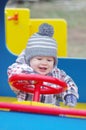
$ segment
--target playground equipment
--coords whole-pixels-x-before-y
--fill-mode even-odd
[[[21,51],[23,47],[24,48],[28,38],[33,33],[38,29],[38,25],[45,21],[37,19],[30,19],[30,17],[28,17],[28,11],[26,8],[25,10],[27,13],[27,17],[26,15],[25,19],[23,18],[25,13],[23,14],[22,15],[23,11],[17,9],[15,13],[14,9],[6,9],[4,14],[4,8],[7,1],[8,0],[4,0],[2,1],[4,2],[0,1],[0,30],[0,57],[1,55],[0,62],[0,91],[0,105],[1,109],[0,114],[0,128],[4,130],[8,130],[19,129],[23,130],[24,129],[30,129],[35,130],[35,129],[39,130],[50,129],[55,129],[59,128],[60,130],[65,129],[71,129],[76,130],[76,128],[86,130],[86,119],[81,119],[82,116],[86,117],[85,113],[86,109],[86,93],[85,95],[86,87],[86,80],[85,71],[86,63],[86,59],[81,59],[67,58],[66,39],[67,35],[66,37],[67,32],[66,31],[67,27],[65,21],[60,19],[56,19],[55,22],[50,19],[46,21],[53,25],[56,30],[57,31],[54,32],[58,32],[58,37],[56,33],[54,37],[55,38],[59,37],[58,38],[58,43],[62,44],[58,45],[59,55],[59,62],[58,66],[62,69],[63,69],[70,75],[71,75],[76,83],[79,89],[80,99],[78,100],[78,104],[74,110],[69,108],[61,108],[57,110],[57,108],[56,107],[52,108],[51,104],[50,106],[46,104],[45,103],[45,107],[43,104],[36,102],[28,102],[18,103],[15,97],[15,95],[11,90],[8,83],[7,76],[7,67],[15,61],[16,57]],[[68,117],[56,116],[60,113],[62,115],[66,114],[70,115],[69,117]],[[16,37],[18,41],[18,37],[20,39],[19,45],[13,43],[16,43]],[[24,35],[22,31],[18,31],[22,28],[24,29]],[[72,112],[73,118],[70,117],[71,115],[71,111]],[[21,42],[22,43],[21,47],[19,50],[18,47],[20,47]],[[22,35],[25,38],[21,40]],[[19,37],[17,36],[20,32],[20,36]],[[29,27],[26,29],[25,31],[25,27]],[[78,118],[74,118],[77,116],[78,114]],[[64,43],[66,44],[64,46],[63,43]],[[10,11],[10,15],[8,15],[9,13]],[[15,42],[13,42],[14,40],[15,38]],[[24,40],[23,43],[22,42],[22,40]],[[63,55],[63,51],[65,52]],[[31,31],[28,30],[31,29]],[[11,16],[13,17],[8,17]],[[59,28],[62,27],[61,29]],[[18,49],[17,51],[16,48]]]
[[[55,32],[53,37],[56,39],[57,43],[59,43],[58,46],[58,52],[57,52],[60,57],[66,57],[67,55],[67,25],[66,21],[63,19],[34,19],[30,18],[30,10],[25,8],[6,8],[5,11],[6,28],[6,45],[9,50],[12,53],[16,55],[20,54],[23,49],[25,48],[29,37],[34,33],[38,31],[38,29],[39,25],[43,23],[47,23],[51,24],[54,28]],[[23,39],[20,38],[23,37]]]

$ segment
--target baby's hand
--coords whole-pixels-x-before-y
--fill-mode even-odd
[[[72,94],[69,94],[65,96],[65,105],[72,107],[76,106],[77,101],[77,97],[76,96]]]

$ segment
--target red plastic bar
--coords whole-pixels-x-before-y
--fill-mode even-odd
[[[61,115],[59,114],[67,115],[78,116],[82,116],[86,117],[86,110],[83,110],[71,108],[65,108],[57,107],[59,108],[54,107],[50,107],[38,106],[31,106],[19,104],[15,104],[9,103],[0,102],[0,108],[10,109],[12,111],[26,112],[33,113],[41,114],[54,115]]]
[[[34,90],[33,101],[39,102],[40,100],[40,87],[39,86],[41,85],[36,85]]]

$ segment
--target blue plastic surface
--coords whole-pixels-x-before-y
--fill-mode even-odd
[[[77,130],[75,129],[82,130],[86,130],[86,120],[82,119],[67,118],[65,117],[51,116],[45,115],[24,113],[14,112],[2,112],[1,110],[0,115],[0,129],[3,130],[59,130],[57,129],[64,130],[62,129],[67,130]]]

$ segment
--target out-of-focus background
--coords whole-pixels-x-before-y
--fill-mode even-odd
[[[86,0],[8,0],[6,7],[13,8],[17,7],[18,8],[29,8],[30,10],[31,18],[63,18],[67,21],[68,27],[68,32],[67,36],[68,38],[67,42],[68,46],[68,57],[82,58],[86,58]]]

